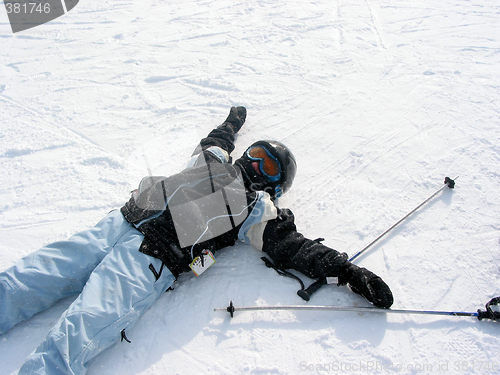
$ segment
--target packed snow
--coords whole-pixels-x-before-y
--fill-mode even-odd
[[[474,312],[500,293],[500,192],[500,3],[490,0],[350,0],[344,1],[260,0],[243,2],[190,0],[82,0],[71,12],[44,25],[13,34],[3,5],[0,10],[0,269],[4,270],[37,248],[94,225],[109,211],[120,207],[145,174],[169,175],[183,169],[199,140],[225,119],[232,105],[247,106],[248,119],[238,136],[234,158],[258,139],[277,139],[288,145],[297,157],[299,168],[293,189],[278,202],[295,213],[299,231],[311,239],[324,237],[326,245],[352,255],[441,187],[445,176],[457,178],[455,190],[445,189],[354,262],[380,275],[390,286],[396,299],[393,308]],[[127,335],[132,343],[120,342],[92,361],[87,374],[312,374],[339,373],[407,374],[496,373],[500,371],[500,323],[460,317],[316,311],[274,311],[236,312],[234,318],[213,308],[226,307],[231,299],[236,306],[309,305],[370,306],[346,287],[325,286],[306,303],[295,294],[300,284],[264,266],[260,252],[242,243],[217,253],[217,263],[201,276],[182,274],[172,291],[164,294]],[[0,336],[0,374],[14,374],[71,302],[71,297]]]

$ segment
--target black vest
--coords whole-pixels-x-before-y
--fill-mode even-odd
[[[121,209],[122,215],[145,236],[139,251],[161,260],[175,276],[189,270],[189,265],[194,257],[200,254],[202,250],[207,249],[213,252],[236,242],[239,229],[251,211],[256,192],[247,192],[239,167],[226,163],[209,163],[196,167],[190,168],[169,177],[147,177],[142,180],[138,189],[134,191],[131,198]]]

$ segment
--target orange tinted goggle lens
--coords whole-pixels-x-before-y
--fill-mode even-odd
[[[257,159],[261,159],[261,167],[265,173],[271,176],[275,176],[279,174],[280,170],[278,162],[268,154],[264,148],[257,146],[251,148],[248,153],[250,157]]]

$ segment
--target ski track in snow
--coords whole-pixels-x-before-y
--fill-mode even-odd
[[[458,177],[456,189],[443,191],[355,261],[382,276],[395,293],[394,308],[436,310],[475,311],[500,293],[499,249],[500,121],[500,6],[492,1],[381,1],[363,0],[310,2],[274,0],[247,2],[184,0],[105,1],[85,0],[63,17],[33,29],[13,35],[5,12],[0,11],[0,164],[0,266],[3,270],[39,247],[93,225],[110,210],[120,207],[150,167],[154,175],[177,173],[185,165],[198,140],[223,121],[231,105],[246,105],[248,121],[239,133],[234,157],[257,139],[277,138],[291,147],[300,165],[294,188],[278,202],[296,213],[298,229],[310,238],[325,237],[325,244],[352,255],[442,186],[444,176]],[[300,374],[349,373],[364,365],[367,373],[394,374],[499,373],[499,324],[462,318],[296,311],[240,312],[233,319],[212,309],[234,302],[236,306],[306,303],[296,296],[297,283],[264,266],[259,252],[241,244],[219,253],[217,264],[198,279],[182,274],[173,291],[165,294],[127,334],[133,344],[119,343],[93,361],[87,374]],[[69,305],[71,297],[0,336],[0,374],[14,374]],[[308,302],[312,304],[367,306],[366,302],[345,288],[325,286]]]

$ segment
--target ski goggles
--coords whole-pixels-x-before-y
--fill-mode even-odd
[[[267,149],[262,146],[254,146],[249,148],[246,152],[247,156],[250,160],[259,161],[259,168],[263,175],[271,181],[276,181],[280,180],[281,176],[281,167],[279,162]]]

